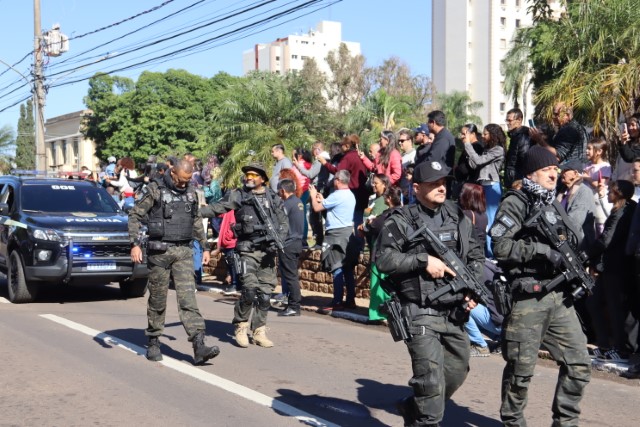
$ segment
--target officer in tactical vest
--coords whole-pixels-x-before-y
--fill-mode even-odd
[[[173,276],[176,289],[180,319],[193,345],[194,353],[194,364],[198,365],[220,354],[217,346],[209,347],[204,344],[205,322],[197,307],[192,250],[192,240],[197,239],[204,249],[203,262],[208,263],[210,254],[204,232],[202,217],[199,211],[195,190],[190,183],[193,170],[190,163],[184,160],[179,162],[166,173],[143,188],[138,195],[134,206],[129,214],[129,235],[131,243],[131,258],[133,262],[142,262],[143,252],[142,243],[139,238],[139,232],[142,220],[148,221],[147,265],[150,269],[148,288],[149,294],[147,311],[148,325],[145,333],[148,337],[147,359],[151,361],[162,361],[159,338],[164,328],[167,298],[170,276]]]
[[[379,271],[390,276],[383,284],[388,291],[397,293],[402,305],[402,311],[410,320],[409,333],[413,336],[406,343],[412,360],[413,376],[409,382],[415,394],[400,401],[397,406],[406,426],[438,426],[443,418],[445,402],[463,384],[469,369],[470,345],[464,324],[469,312],[476,304],[466,291],[445,294],[443,298],[431,302],[430,295],[444,284],[442,278],[455,274],[434,252],[427,241],[421,236],[408,240],[415,230],[425,223],[448,248],[452,250],[466,263],[478,281],[482,280],[484,256],[481,244],[476,238],[473,225],[456,204],[446,199],[446,185],[451,171],[442,161],[428,161],[420,164],[414,169],[413,186],[419,204],[405,206],[393,212],[385,222],[377,241],[376,265]]]
[[[246,348],[249,344],[248,331],[252,308],[255,308],[250,324],[254,343],[263,347],[273,347],[273,342],[266,337],[266,324],[267,314],[270,307],[270,297],[277,284],[275,257],[278,249],[282,250],[284,241],[288,233],[288,222],[281,198],[268,186],[264,186],[268,179],[264,164],[255,162],[241,168],[244,174],[244,187],[226,193],[222,200],[201,208],[204,217],[213,217],[235,209],[236,224],[233,229],[238,239],[235,250],[239,256],[238,271],[244,286],[234,309],[235,340],[240,347]]]
[[[553,426],[578,426],[580,410],[578,406],[590,377],[590,360],[587,350],[587,342],[574,308],[568,285],[560,285],[549,291],[544,291],[544,285],[560,274],[561,255],[550,246],[550,242],[534,223],[527,223],[528,217],[540,210],[554,227],[562,240],[567,240],[574,249],[580,248],[580,225],[574,224],[556,200],[557,168],[557,158],[547,149],[537,145],[530,148],[524,158],[522,189],[508,192],[500,206],[494,223],[490,230],[494,256],[506,274],[513,300],[511,313],[504,321],[502,355],[507,364],[503,370],[501,418],[505,426],[526,426],[523,414],[527,400],[527,393],[538,357],[538,351],[542,343],[560,366],[557,387],[552,407],[553,417]]]

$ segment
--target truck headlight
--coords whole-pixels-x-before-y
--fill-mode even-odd
[[[35,239],[45,240],[52,241],[60,242],[62,240],[59,234],[55,230],[51,229],[43,229],[35,228],[32,230],[32,234]]]

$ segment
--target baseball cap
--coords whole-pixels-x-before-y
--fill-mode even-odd
[[[421,124],[416,128],[412,130],[416,133],[423,133],[427,135],[430,133],[430,132],[426,124]]]
[[[113,156],[109,156],[108,159],[107,159],[109,163],[114,163],[116,162],[116,158]]]
[[[584,165],[580,160],[576,159],[572,159],[560,165],[560,167],[561,171],[573,170],[581,172],[584,170]]]
[[[427,161],[421,163],[415,167],[412,179],[413,183],[428,183],[437,181],[442,178],[451,177],[451,169],[443,163],[438,161]]]

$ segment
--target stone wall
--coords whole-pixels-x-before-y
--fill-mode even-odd
[[[316,292],[325,293],[329,295],[333,295],[333,287],[331,274],[322,270],[320,260],[320,250],[313,251],[303,251],[300,261],[299,270],[301,289]],[[360,260],[355,269],[356,287],[356,297],[361,298],[369,298],[370,294],[369,277],[369,252],[360,255]],[[209,265],[204,268],[205,272],[217,277],[218,280],[223,281],[226,274],[226,266],[223,258],[221,254],[211,258]]]

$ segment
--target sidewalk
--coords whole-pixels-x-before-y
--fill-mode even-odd
[[[356,298],[357,309],[351,309],[338,311],[334,311],[327,315],[364,324],[380,325],[378,321],[369,321],[368,315],[369,299],[361,298]],[[325,293],[315,292],[302,289],[302,302],[301,309],[304,311],[319,313],[319,309],[330,304],[332,297]],[[613,362],[592,358],[592,369],[598,371],[607,372],[619,375],[627,371],[629,367],[629,363],[621,362]],[[226,285],[220,281],[214,279],[213,276],[204,276],[202,285],[198,286],[198,290],[203,292],[222,293]],[[538,357],[551,360],[552,358],[548,351],[540,350]],[[278,294],[281,290],[280,286],[277,286],[274,294]],[[272,304],[277,302],[272,298]]]

